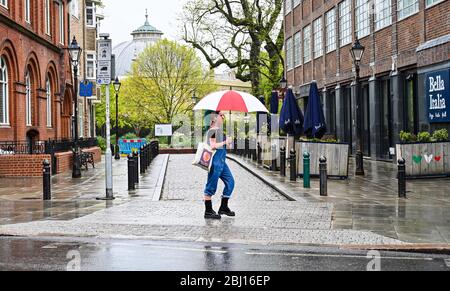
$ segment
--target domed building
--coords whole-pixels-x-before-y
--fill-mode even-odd
[[[140,27],[132,32],[133,40],[129,41],[123,42],[119,44],[113,48],[113,54],[115,55],[116,63],[116,75],[120,77],[126,76],[127,74],[131,72],[132,64],[139,54],[143,52],[145,48],[153,44],[162,38],[163,33],[148,23],[148,14],[146,10],[146,20],[143,26]]]

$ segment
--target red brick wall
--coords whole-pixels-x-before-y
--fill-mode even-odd
[[[63,153],[58,153],[54,156],[56,156],[57,164],[57,173],[61,173],[72,169],[72,160],[73,156],[72,152],[65,152]],[[90,152],[94,153],[94,162],[97,163],[101,161],[101,149],[98,147],[94,147],[92,148],[84,149],[82,150],[86,152]]]
[[[426,30],[426,40],[430,40],[450,33],[450,1],[445,1],[425,10],[426,27],[425,32]]]
[[[42,162],[46,159],[50,161],[50,155],[0,155],[0,177],[41,177],[43,172],[43,167]]]
[[[397,26],[398,38],[398,44],[399,52],[407,51],[413,49],[417,47],[420,41],[420,29],[415,29],[419,20],[419,14],[415,14],[415,15],[402,20],[398,22]]]

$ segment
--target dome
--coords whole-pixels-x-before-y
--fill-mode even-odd
[[[119,44],[113,48],[113,54],[115,55],[116,65],[115,69],[116,71],[116,75],[120,77],[124,76],[131,72],[132,63],[138,56],[141,53],[149,46],[161,39],[163,33],[148,23],[148,15],[146,11],[146,20],[143,26],[140,27],[132,32],[133,39],[129,41],[123,42]]]

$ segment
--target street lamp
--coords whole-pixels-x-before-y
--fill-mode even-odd
[[[356,151],[355,160],[356,168],[355,175],[364,175],[363,158],[362,128],[362,112],[361,99],[359,75],[360,73],[360,63],[362,59],[364,52],[365,48],[360,43],[357,36],[355,42],[351,48],[350,51],[353,61],[355,68],[355,82],[356,104]]]
[[[116,137],[115,154],[115,160],[120,160],[119,145],[118,140],[119,142],[119,135],[118,116],[118,97],[121,86],[121,82],[119,80],[117,76],[113,84],[116,95]]]
[[[73,67],[74,81],[74,96],[75,94],[74,101],[74,109],[75,113],[74,124],[74,148],[72,174],[72,178],[81,178],[81,169],[79,153],[78,136],[78,75],[78,65],[82,50],[78,44],[76,40],[75,35],[72,41],[68,48],[71,62]]]
[[[285,93],[287,86],[287,81],[284,75],[284,72],[282,78],[280,81],[280,88],[281,98],[284,99]]]

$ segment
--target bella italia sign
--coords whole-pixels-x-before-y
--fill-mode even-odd
[[[425,87],[427,99],[428,111],[428,119],[430,123],[450,122],[450,80],[449,76],[450,74],[450,70],[444,70],[442,71],[433,72],[425,75]]]

